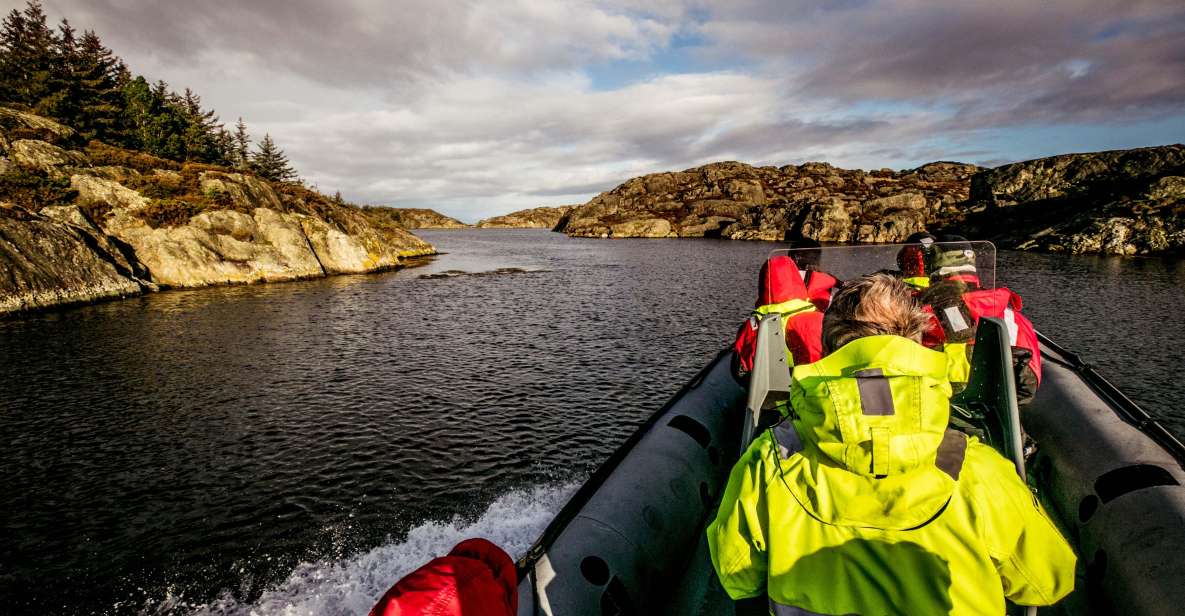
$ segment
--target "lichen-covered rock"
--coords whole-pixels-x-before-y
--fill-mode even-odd
[[[24,168],[42,172],[54,177],[64,176],[70,168],[90,165],[89,161],[81,153],[64,149],[44,141],[36,140],[20,139],[12,142],[8,148],[8,156],[12,162]]]
[[[201,190],[208,195],[219,193],[225,193],[236,206],[243,208],[254,208],[259,207],[279,210],[283,208],[279,197],[268,182],[257,177],[235,173],[203,172],[199,175]]]
[[[100,253],[103,258],[113,264],[121,275],[131,278],[143,286],[152,288],[153,284],[147,280],[149,275],[135,258],[131,256],[109,236],[100,229],[78,206],[50,206],[42,208],[38,214],[66,225],[71,225],[89,236],[93,248]]]
[[[6,149],[13,140],[24,138],[32,138],[56,144],[68,142],[74,138],[76,133],[73,129],[47,118],[5,107],[0,107],[0,141]]]
[[[779,241],[803,237],[828,242],[857,241],[896,242],[934,222],[943,204],[957,203],[967,199],[970,178],[979,168],[972,165],[940,162],[901,172],[882,170],[870,173],[840,169],[826,163],[806,163],[798,166],[756,167],[737,162],[722,162],[674,173],[660,173],[634,178],[570,211],[555,229],[574,236],[624,236],[635,228],[645,229],[648,237],[658,236],[654,220],[665,220],[671,227],[671,233],[683,237],[722,237],[732,239]]]
[[[0,161],[29,170],[25,183],[40,177],[51,191],[18,193],[23,196],[49,194],[54,201],[35,214],[14,206],[5,206],[0,227],[0,265],[6,268],[0,276],[0,313],[107,298],[165,287],[196,287],[216,284],[279,281],[323,276],[329,273],[362,273],[400,266],[405,257],[436,253],[433,247],[394,222],[381,208],[366,210],[333,201],[298,184],[275,184],[251,175],[173,163],[107,146],[97,149],[104,160],[140,165],[135,168],[108,165],[93,167],[86,154],[69,148],[75,136],[68,128],[21,112],[0,108],[0,146],[6,154]],[[70,192],[55,179],[70,177]],[[158,163],[172,168],[156,169],[146,166]],[[75,204],[61,205],[74,197]]]
[[[672,226],[669,221],[658,218],[651,218],[620,223],[610,226],[610,236],[616,238],[629,238],[633,237],[644,238],[661,238],[673,236]]]
[[[153,228],[137,218],[116,216],[109,220],[107,231],[133,248],[137,259],[149,272],[154,283],[171,287],[200,287],[218,284],[284,281],[323,276],[325,272],[310,246],[295,215],[286,215],[260,207],[253,216],[231,210],[204,212],[192,218],[189,224],[175,227]]]
[[[135,295],[143,291],[137,282],[126,276],[101,252],[94,249],[85,233],[76,227],[5,204],[0,204],[0,272],[0,314]]]
[[[577,206],[571,205],[550,207],[540,207],[516,211],[508,214],[480,220],[475,226],[479,228],[534,228],[553,229],[568,211]]]
[[[138,192],[124,186],[117,181],[85,174],[75,174],[70,177],[71,187],[78,192],[79,200],[83,202],[101,202],[115,208],[137,211],[147,207],[151,201]]]
[[[468,228],[469,226],[454,218],[449,217],[430,209],[422,208],[387,208],[393,217],[404,227],[408,229],[453,229]]]
[[[976,175],[972,181],[972,199],[963,207],[971,214],[959,225],[964,234],[992,240],[1004,247],[1040,250],[1121,255],[1185,253],[1185,145],[1168,146],[1056,156],[1002,166]]]

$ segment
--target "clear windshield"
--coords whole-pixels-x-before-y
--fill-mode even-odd
[[[956,281],[972,288],[987,289],[995,287],[996,250],[992,243],[980,241],[968,242],[935,242],[927,244],[860,245],[776,250],[771,253],[766,266],[772,271],[785,268],[787,264],[776,257],[789,257],[810,287],[813,276],[807,272],[824,272],[841,282],[864,275],[877,272],[891,273],[900,277],[916,288],[924,288],[941,281]],[[777,276],[766,276],[765,284],[778,284]],[[776,294],[775,290],[767,288],[768,293]]]

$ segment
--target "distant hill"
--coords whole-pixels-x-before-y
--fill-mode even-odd
[[[1061,155],[986,169],[963,163],[935,162],[911,170],[845,170],[823,162],[781,167],[757,167],[737,162],[719,162],[679,172],[656,173],[634,178],[569,211],[555,229],[573,236],[615,238],[642,237],[706,237],[776,241],[807,239],[823,242],[898,242],[918,231],[957,233],[974,239],[991,240],[1004,248],[1055,252],[1127,255],[1185,254],[1185,145],[1171,145],[1147,148]]]
[[[932,163],[912,170],[898,172],[886,169],[876,171],[848,170],[817,162],[795,166],[757,167],[738,162],[719,162],[679,172],[657,173],[634,178],[568,212],[556,230],[582,237],[701,237],[777,241],[799,237],[828,242],[895,242],[925,228],[931,220],[968,198],[970,177],[981,169],[973,165],[947,162]]]
[[[383,208],[390,211],[393,219],[407,229],[447,229],[466,228],[470,226],[456,219],[444,215],[431,209],[421,208]]]
[[[564,215],[577,205],[564,205],[562,206],[540,207],[516,211],[505,215],[480,220],[475,226],[479,228],[537,228],[554,229]]]

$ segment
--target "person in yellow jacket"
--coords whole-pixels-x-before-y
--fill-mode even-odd
[[[846,283],[826,313],[823,332],[824,359],[794,367],[790,416],[757,438],[734,467],[716,517],[707,532],[712,561],[724,588],[733,599],[767,596],[775,615],[845,614],[1004,614],[1005,598],[1022,605],[1051,605],[1074,589],[1075,554],[1007,459],[975,439],[947,429],[951,391],[944,354],[918,344],[929,318],[912,303],[908,286],[892,276],[877,274]]]

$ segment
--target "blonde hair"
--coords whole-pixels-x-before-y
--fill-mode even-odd
[[[921,342],[923,333],[930,327],[931,316],[917,304],[910,288],[899,278],[884,273],[875,273],[851,280],[843,284],[832,300],[824,316],[822,328],[824,353],[829,353],[858,338],[875,335],[895,335]]]

